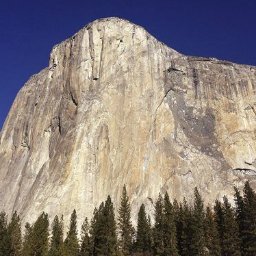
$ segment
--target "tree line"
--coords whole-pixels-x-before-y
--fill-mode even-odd
[[[154,205],[155,210],[152,222],[143,203],[138,212],[136,229],[132,226],[131,217],[131,208],[125,185],[123,189],[117,218],[116,218],[113,204],[110,196],[95,209],[91,220],[85,219],[82,225],[80,236],[77,230],[77,214],[75,209],[71,216],[68,231],[64,239],[64,230],[63,218],[56,215],[50,227],[47,213],[43,212],[33,224],[26,223],[24,235],[22,234],[20,217],[15,212],[8,223],[6,212],[0,212],[0,256],[104,256],[127,256],[131,255],[142,256],[194,256],[198,255],[225,256],[256,256],[256,194],[247,181],[242,192],[234,187],[234,200],[236,206],[232,206],[227,197],[220,201],[216,199],[214,207],[205,207],[203,200],[196,187],[194,191],[194,201],[189,205],[185,199],[180,203],[175,200],[171,202],[167,192],[163,197],[160,193]]]

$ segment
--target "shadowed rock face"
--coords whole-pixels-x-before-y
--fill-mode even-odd
[[[0,206],[10,214],[16,209],[21,213],[24,221],[32,221],[44,210],[51,215],[60,214],[69,215],[75,207],[78,211],[81,219],[85,216],[90,217],[94,208],[109,194],[118,204],[122,186],[126,183],[132,204],[134,215],[143,201],[152,209],[152,199],[156,198],[159,192],[168,191],[171,197],[180,200],[183,196],[190,197],[196,185],[209,203],[225,194],[233,196],[233,185],[242,186],[245,180],[250,179],[255,188],[256,163],[256,100],[255,96],[256,76],[256,68],[208,58],[187,57],[171,49],[151,36],[142,28],[127,21],[115,18],[108,18],[93,22],[81,30],[71,38],[54,47],[50,57],[49,67],[32,77],[19,92],[1,132],[0,143]]]

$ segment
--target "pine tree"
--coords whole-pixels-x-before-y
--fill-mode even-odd
[[[52,235],[50,243],[49,256],[62,256],[64,252],[63,233],[63,215],[60,221],[58,217],[59,216],[55,216],[52,226]]]
[[[10,239],[11,247],[10,256],[20,256],[21,254],[22,247],[22,243],[21,226],[20,219],[16,211],[15,211],[8,226],[8,232]]]
[[[216,222],[217,226],[218,234],[219,232],[220,244],[221,248],[223,248],[223,242],[224,226],[224,212],[223,207],[220,201],[218,200],[215,201],[214,212],[214,218]]]
[[[7,228],[7,216],[5,212],[1,212],[0,215],[0,256],[3,256],[10,255],[11,249],[11,243]]]
[[[122,193],[121,202],[121,204],[118,213],[119,214],[118,218],[119,236],[120,234],[119,244],[121,253],[125,256],[130,255],[132,248],[134,232],[134,229],[131,222],[131,209],[129,201],[129,198],[127,194],[126,188],[124,185]]]
[[[214,218],[214,216],[210,208],[208,207],[207,206],[206,213],[204,226],[205,228],[205,244],[210,256],[220,256],[221,254],[220,240],[216,222]]]
[[[155,220],[155,224],[153,230],[153,245],[154,255],[159,256],[164,255],[164,225],[163,200],[161,195],[159,193],[159,196],[156,202],[155,207],[155,216],[154,214]]]
[[[106,227],[106,218],[104,217],[104,213],[105,203],[101,203],[100,207],[99,208],[95,213],[94,220],[96,222],[92,223],[92,225],[93,230],[92,233],[94,239],[92,245],[93,243],[93,255],[97,256],[100,255],[104,255],[104,252],[105,254],[107,250],[106,239],[107,241],[106,232],[107,234]]]
[[[104,205],[104,203],[100,204],[99,210],[95,211],[95,215],[93,218],[93,220],[91,229],[92,241],[91,241],[93,249],[93,255],[97,256],[100,255],[104,255],[108,256],[117,255],[118,252],[117,247],[116,222],[115,224],[114,208],[110,197],[109,195]]]
[[[31,238],[32,239],[31,246],[32,255],[39,256],[44,256],[48,255],[48,253],[49,225],[48,214],[47,214],[43,212],[38,218],[34,224],[32,229]]]
[[[191,225],[191,235],[192,233],[191,240],[190,251],[192,255],[196,255],[200,256],[206,254],[205,239],[204,234],[204,221],[205,217],[203,201],[197,189],[198,188],[195,188],[194,193],[194,205],[192,214]]]
[[[231,206],[226,197],[224,197],[223,212],[223,227],[221,227],[223,231],[222,244],[222,255],[226,255],[239,256],[241,255],[240,248],[239,230],[238,225],[235,219],[235,215],[233,210]]]
[[[81,232],[81,246],[79,256],[89,256],[90,254],[90,244],[89,231],[89,227],[88,220],[86,217],[82,225]]]
[[[151,219],[150,215],[147,216],[148,230],[148,239],[150,246],[148,250],[147,255],[151,255],[153,252],[152,253],[153,238],[153,231]]]
[[[32,247],[33,243],[32,238],[32,232],[33,230],[30,224],[28,223],[26,223],[25,226],[25,232],[23,241],[22,250],[22,256],[32,256],[34,255],[32,249],[33,249]]]
[[[175,213],[176,219],[177,240],[179,255],[184,256],[190,255],[191,234],[191,221],[192,217],[191,210],[188,206],[186,201],[184,197],[183,203],[177,208],[177,204],[175,200],[174,203],[174,207],[176,214]]]
[[[235,191],[234,200],[236,204],[235,213],[235,217],[238,224],[239,231],[239,235],[241,242],[241,252],[245,252],[244,251],[244,249],[245,243],[246,243],[244,234],[245,226],[245,214],[246,216],[245,210],[243,197],[242,197],[240,192],[235,186],[234,189]],[[245,253],[241,253],[243,254]]]
[[[64,242],[64,255],[67,256],[78,256],[79,254],[79,243],[77,235],[77,215],[75,210],[73,210],[72,214],[71,214],[69,230],[67,234],[67,236]]]
[[[103,214],[102,219],[103,223],[101,224],[105,223],[105,234],[106,240],[105,247],[105,251],[104,255],[108,256],[117,254],[117,242],[116,225],[114,211],[113,203],[112,202],[110,196],[108,196],[106,202],[105,201],[105,206],[103,210]]]
[[[244,186],[244,192],[243,205],[244,209],[243,214],[243,225],[241,234],[242,238],[242,246],[243,254],[247,256],[248,255],[256,255],[256,194],[250,186],[249,182],[247,181]]]
[[[136,252],[145,254],[151,252],[151,236],[150,238],[151,231],[150,222],[149,218],[147,218],[145,210],[145,206],[146,205],[142,204],[139,210],[138,216],[137,229],[136,242],[135,246],[135,250]]]
[[[163,233],[164,247],[164,251],[163,255],[170,256],[178,256],[177,242],[176,233],[176,227],[174,217],[175,219],[175,215],[173,207],[170,201],[168,193],[166,191],[164,198],[164,207],[163,212],[164,216],[163,227]]]
[[[95,208],[93,213],[93,217],[92,217],[90,226],[89,235],[89,254],[90,256],[95,254],[95,240],[97,232],[98,232],[99,218],[100,215],[104,206],[104,202],[103,204],[102,202],[99,208],[100,209]]]

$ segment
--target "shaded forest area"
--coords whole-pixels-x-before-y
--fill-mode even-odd
[[[24,232],[22,236],[20,219],[16,211],[8,222],[6,212],[0,212],[0,256],[111,256],[126,256],[131,255],[156,256],[193,256],[200,255],[223,256],[256,256],[256,194],[247,181],[242,192],[234,187],[234,195],[235,207],[233,207],[225,196],[222,201],[216,200],[213,208],[205,207],[203,200],[197,189],[194,190],[194,201],[190,206],[185,199],[180,203],[175,200],[171,202],[167,192],[164,196],[160,195],[155,203],[155,210],[153,220],[147,213],[143,203],[139,209],[136,229],[132,226],[131,217],[131,208],[125,185],[123,190],[117,218],[115,218],[114,209],[110,196],[95,209],[91,220],[85,219],[81,228],[81,234],[78,236],[77,215],[75,209],[72,214],[67,234],[64,237],[63,224],[63,217],[56,216],[50,226],[47,213],[42,213],[33,225],[26,223]]]

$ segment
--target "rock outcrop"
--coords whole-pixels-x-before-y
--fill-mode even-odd
[[[168,191],[171,198],[181,199],[192,195],[196,185],[208,203],[226,194],[233,197],[233,185],[242,186],[244,181],[249,179],[255,188],[256,172],[256,100],[255,96],[256,82],[256,67],[240,65],[211,58],[190,57],[179,53],[158,41],[142,28],[125,20],[114,18],[107,18],[92,22],[73,36],[53,48],[48,67],[30,78],[18,94],[2,129],[0,140],[0,207],[10,214],[15,210],[19,211],[24,221],[33,221],[43,210],[51,214],[63,214],[68,217],[75,207],[80,217],[91,216],[93,209],[110,194],[118,204],[123,184],[127,185],[134,214],[142,202],[150,206],[160,191]]]

